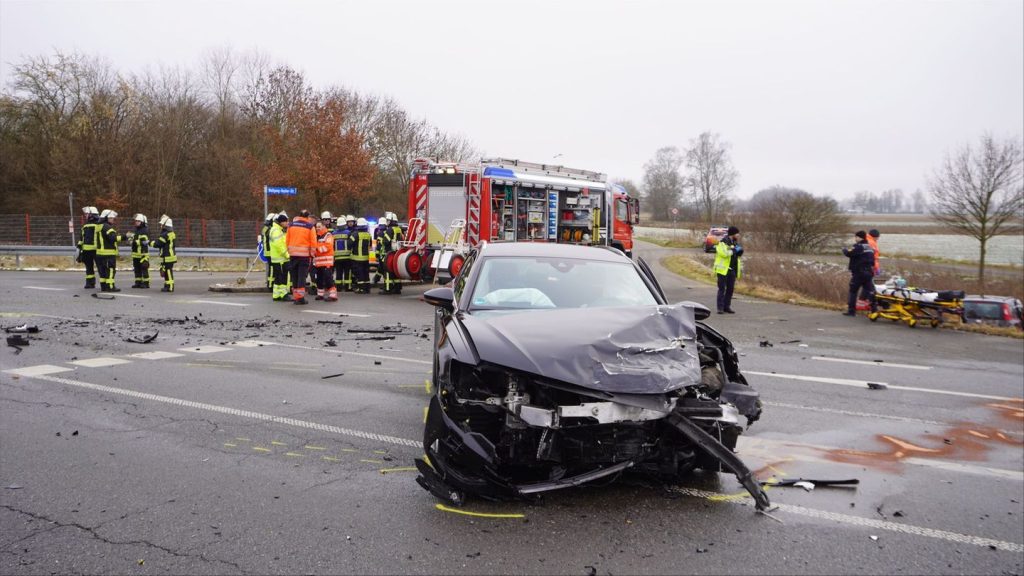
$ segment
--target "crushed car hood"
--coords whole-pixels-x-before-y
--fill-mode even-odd
[[[459,319],[468,331],[480,359],[485,362],[535,374],[603,392],[625,394],[660,394],[700,382],[700,370],[695,340],[696,324],[692,307],[684,305],[642,307],[583,308],[505,312],[486,311],[460,315]]]

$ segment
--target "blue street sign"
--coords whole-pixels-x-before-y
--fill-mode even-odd
[[[266,194],[271,195],[297,195],[297,189],[294,187],[270,186],[266,186]]]

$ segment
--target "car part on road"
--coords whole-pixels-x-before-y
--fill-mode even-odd
[[[759,482],[762,486],[781,487],[798,486],[802,483],[809,483],[816,486],[851,488],[859,484],[859,479],[845,479],[837,480],[823,479],[787,478],[781,479],[773,479]]]
[[[146,344],[152,343],[157,337],[160,331],[155,331],[152,335],[140,337],[132,337],[124,338],[125,342],[133,343]]]
[[[7,337],[7,345],[11,347],[17,348],[20,346],[28,346],[30,343],[29,339],[25,336],[20,334],[16,334]]]
[[[38,326],[25,324],[20,326],[5,328],[5,333],[37,333],[40,331]]]

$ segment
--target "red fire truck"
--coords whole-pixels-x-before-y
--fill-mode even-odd
[[[633,225],[639,223],[639,200],[630,197],[624,188],[608,182],[605,174],[559,166],[496,158],[469,164],[418,159],[414,161],[409,186],[409,226],[407,238],[398,251],[391,254],[387,265],[398,278],[413,280],[454,277],[458,272],[468,250],[483,241],[524,241],[611,245],[632,257]]]

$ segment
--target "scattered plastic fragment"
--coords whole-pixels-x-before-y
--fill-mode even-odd
[[[769,347],[773,347],[773,345],[770,341],[764,340],[766,341],[761,341],[759,342],[759,346],[763,348]]]
[[[883,383],[880,383],[868,382],[867,385],[868,388],[874,390],[883,390],[887,389],[887,385]]]
[[[343,373],[337,373],[335,374],[325,375],[320,378],[322,379],[327,379],[342,376],[345,374]]]
[[[876,541],[879,539],[878,536],[874,535],[870,535],[869,538],[874,541]]]
[[[41,330],[36,325],[29,326],[28,323],[20,326],[5,328],[5,332],[10,333],[37,333]]]
[[[115,296],[108,294],[97,293],[93,293],[90,295],[94,298],[99,299],[111,300],[115,299]]]
[[[125,338],[125,342],[134,343],[145,344],[152,343],[157,337],[159,332],[156,331],[151,335],[140,337],[133,337]]]
[[[800,343],[801,341],[800,339],[796,339],[794,340],[790,340],[781,342],[781,344],[785,344]]]
[[[13,347],[17,348],[20,346],[27,346],[31,343],[26,336],[19,334],[15,334],[7,337],[7,345]]]
[[[794,482],[793,486],[802,488],[806,491],[810,492],[815,488],[815,484],[807,481]]]

